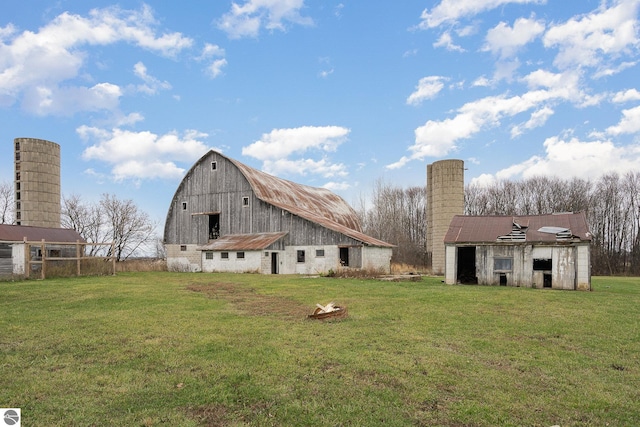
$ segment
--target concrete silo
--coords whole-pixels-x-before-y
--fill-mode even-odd
[[[427,166],[427,255],[431,262],[432,273],[440,275],[444,274],[445,264],[445,249],[443,240],[454,215],[464,215],[464,161],[452,159],[435,162]]]
[[[61,201],[60,170],[60,146],[56,143],[44,140],[31,138],[14,138],[15,164],[15,191],[14,195],[15,205],[15,220],[17,225],[60,228]]]

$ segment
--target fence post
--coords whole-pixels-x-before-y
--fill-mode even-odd
[[[41,244],[41,279],[45,280],[46,276],[45,272],[46,260],[46,250],[45,239],[42,239]]]
[[[115,247],[115,242],[112,242],[111,245],[112,264],[112,275],[115,275],[116,273],[116,266]]]
[[[25,278],[28,279],[30,278],[31,263],[30,246],[25,236],[23,240],[24,244],[24,248],[25,252],[24,256],[25,266]]]
[[[80,249],[80,241],[78,240],[76,240],[76,248],[77,268],[77,276],[80,277],[81,269]]]

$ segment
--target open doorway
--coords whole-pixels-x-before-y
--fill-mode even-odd
[[[458,283],[467,284],[477,284],[478,280],[476,274],[476,247],[474,246],[457,247],[457,279]]]
[[[279,274],[278,269],[278,253],[276,252],[271,252],[271,274]]]
[[[340,247],[339,250],[340,265],[343,266],[349,266],[349,248],[347,247]]]
[[[219,238],[220,236],[219,230],[220,226],[220,214],[212,214],[208,215],[209,222],[208,226],[209,234],[209,240],[211,240]]]

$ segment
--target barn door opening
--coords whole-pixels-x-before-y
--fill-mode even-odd
[[[209,215],[208,216],[209,222],[208,226],[209,232],[209,240],[211,240],[219,238],[220,236],[219,230],[220,226],[220,215],[218,214],[211,214]]]
[[[476,246],[469,246],[467,247],[457,247],[458,254],[457,259],[457,279],[458,283],[467,284],[477,284],[478,280],[476,274]]]
[[[278,271],[278,253],[276,252],[272,252],[271,255],[271,274],[279,274]]]
[[[340,247],[339,250],[340,265],[343,266],[349,266],[349,248],[347,247]]]

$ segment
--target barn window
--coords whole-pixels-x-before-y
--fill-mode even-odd
[[[325,256],[325,252],[324,249],[316,249],[316,257],[323,257]]]
[[[229,257],[229,253],[227,252],[221,252],[221,259],[228,259]]]
[[[242,205],[245,206],[249,206],[249,197],[243,197],[242,200]]]
[[[237,252],[236,254],[236,258],[239,259],[244,259],[245,257],[245,253],[243,252]]]
[[[183,210],[187,210],[187,202],[182,202],[182,208]]]
[[[211,170],[217,170],[217,163],[218,162],[215,161],[211,162]]]
[[[533,270],[536,271],[547,271],[552,270],[552,259],[534,259],[533,262]]]
[[[297,250],[297,262],[300,263],[305,263],[305,251],[303,250]]]
[[[185,251],[187,250],[187,246],[185,245],[181,245],[180,247],[180,251]]]
[[[512,263],[513,259],[511,258],[494,258],[494,271],[512,271]]]
[[[205,258],[208,260],[213,260],[213,252],[209,251],[208,251],[206,252],[205,253]]]

